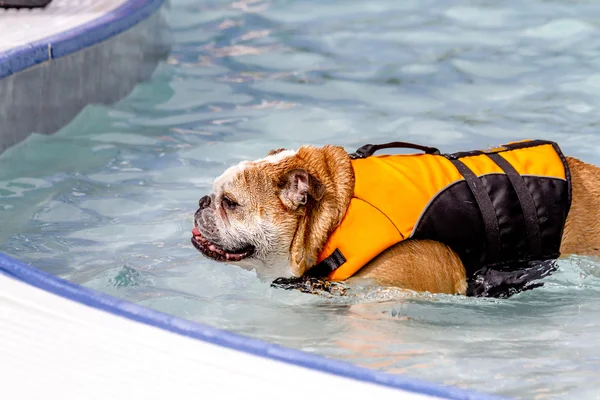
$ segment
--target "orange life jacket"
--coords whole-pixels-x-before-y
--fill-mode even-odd
[[[318,264],[308,272],[314,276],[326,276],[331,280],[339,281],[349,278],[380,253],[396,243],[409,239],[432,239],[447,244],[461,257],[469,275],[484,267],[501,267],[517,263],[558,258],[563,229],[571,202],[571,186],[568,165],[558,145],[553,142],[536,140],[510,143],[494,149],[441,155],[437,149],[403,143],[364,146],[351,156],[355,177],[354,193],[344,218],[329,238],[318,258]],[[411,147],[425,150],[426,154],[372,155],[378,149],[391,147]]]

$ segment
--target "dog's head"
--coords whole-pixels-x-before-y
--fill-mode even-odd
[[[228,169],[214,181],[212,193],[201,198],[194,219],[192,243],[203,255],[214,260],[238,265],[247,269],[255,269],[258,275],[267,278],[301,276],[316,260],[317,247],[322,246],[331,229],[322,225],[337,224],[345,211],[344,201],[339,199],[339,188],[334,184],[327,155],[328,149],[309,147],[303,147],[296,151],[280,149],[271,151],[264,159],[243,162]],[[346,169],[350,168],[349,161],[344,159]],[[323,239],[309,238],[309,233]],[[353,181],[344,183],[354,185]]]

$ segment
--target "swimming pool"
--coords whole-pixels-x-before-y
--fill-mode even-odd
[[[401,139],[435,146],[450,151],[482,147],[525,137],[558,140],[566,153],[600,164],[594,107],[598,101],[598,29],[593,19],[600,13],[592,4],[531,1],[504,3],[503,8],[465,1],[448,2],[314,1],[174,1],[168,15],[175,41],[170,58],[159,67],[152,80],[113,107],[89,106],[54,137],[35,135],[0,156],[0,249],[48,272],[103,292],[195,321],[376,369],[512,397],[591,398],[597,397],[600,368],[598,305],[600,262],[578,256],[560,262],[560,271],[547,279],[546,287],[505,300],[468,299],[445,296],[404,297],[392,290],[367,291],[355,300],[323,299],[273,289],[249,272],[204,260],[189,244],[191,218],[198,199],[222,170],[239,159],[261,157],[271,148],[333,143],[353,149],[367,142]]]

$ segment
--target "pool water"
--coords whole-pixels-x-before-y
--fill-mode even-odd
[[[541,288],[504,300],[432,295],[409,296],[391,288],[366,288],[351,298],[322,298],[292,291],[275,290],[248,271],[206,260],[190,245],[190,230],[198,199],[210,190],[212,180],[231,164],[265,155],[271,148],[337,144],[352,150],[367,142],[412,141],[450,151],[477,149],[527,137],[557,140],[566,153],[600,165],[600,9],[594,1],[412,1],[270,0],[210,1],[174,0],[166,12],[175,43],[170,58],[160,65],[154,77],[114,107],[90,106],[54,137],[37,135],[0,155],[0,250],[68,280],[165,312],[243,334],[376,369],[500,395],[526,399],[600,399],[600,261],[574,256],[560,261],[560,269]]]

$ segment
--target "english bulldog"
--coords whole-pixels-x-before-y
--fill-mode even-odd
[[[555,269],[554,260],[570,254],[598,256],[600,252],[600,168],[571,157],[565,157],[556,143],[545,141],[523,141],[481,151],[445,154],[434,148],[403,143],[377,146],[368,145],[351,154],[339,146],[303,146],[296,150],[279,149],[270,151],[264,158],[243,162],[229,168],[214,181],[212,192],[201,197],[193,220],[192,245],[209,259],[256,271],[259,278],[273,281],[275,286],[310,291],[315,282],[327,289],[338,283],[350,288],[353,282],[366,282],[420,292],[460,295],[504,297],[542,285],[538,281]],[[390,147],[408,147],[419,150],[418,154],[374,155],[375,151]],[[414,170],[425,171],[422,179]]]

